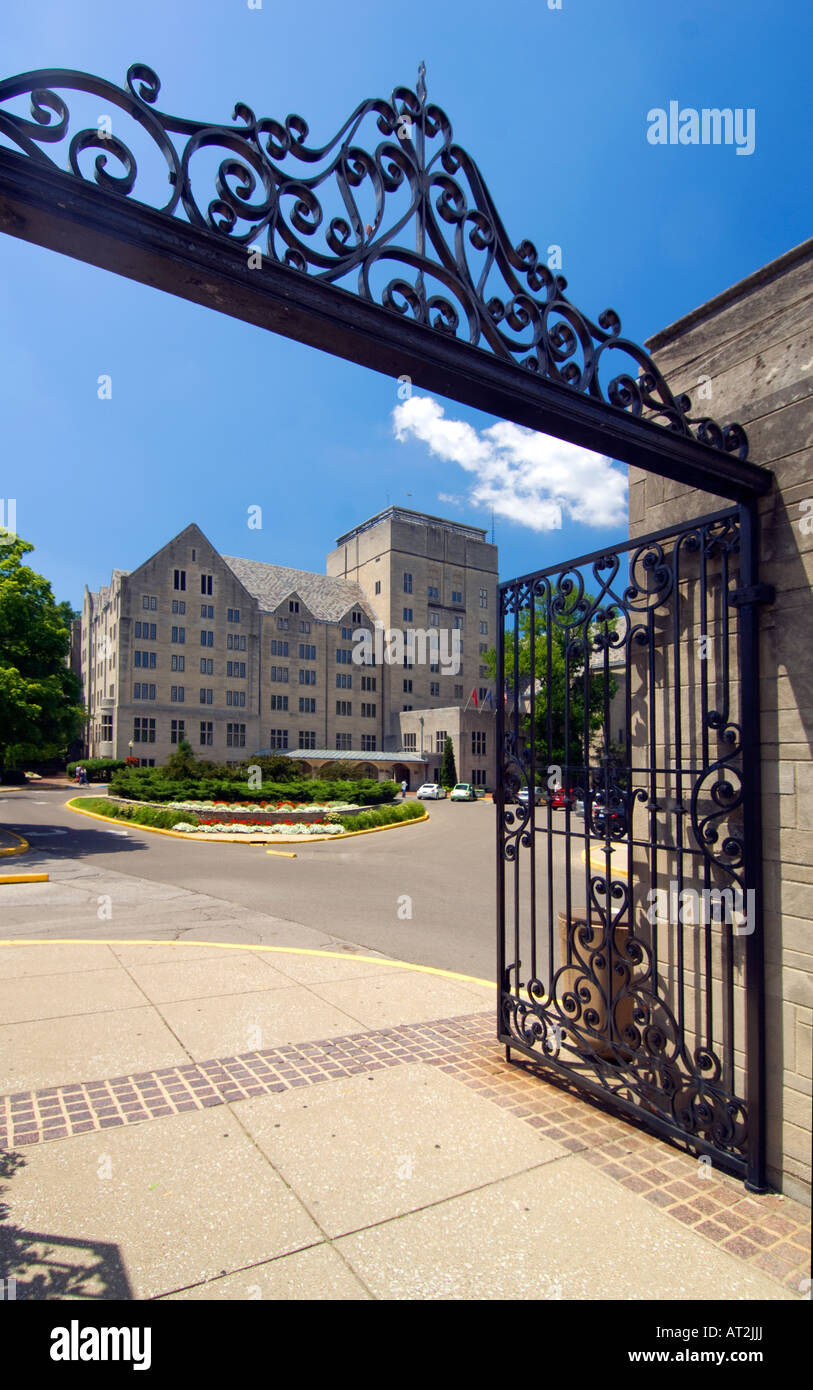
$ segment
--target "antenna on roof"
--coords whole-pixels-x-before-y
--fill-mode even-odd
[[[495,522],[494,509],[492,506],[491,513],[491,544],[494,545],[495,543]]]

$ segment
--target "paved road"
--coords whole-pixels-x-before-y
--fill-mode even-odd
[[[58,860],[66,859],[165,885],[172,885],[339,937],[361,949],[376,950],[408,961],[493,979],[495,971],[495,809],[492,803],[429,803],[430,822],[339,844],[328,842],[297,846],[295,860],[268,855],[261,846],[192,843],[84,819],[64,807],[69,791],[28,789],[0,796],[0,821],[26,837],[32,847]],[[38,934],[57,934],[60,926],[44,920]],[[29,856],[8,862],[16,868],[34,863]],[[556,843],[556,863],[562,863],[561,844]]]

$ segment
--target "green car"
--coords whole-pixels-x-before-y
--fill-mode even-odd
[[[474,787],[470,784],[461,782],[455,785],[451,793],[451,800],[476,801],[476,793]]]

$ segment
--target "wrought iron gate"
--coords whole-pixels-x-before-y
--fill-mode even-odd
[[[770,596],[756,584],[755,515],[748,504],[501,584],[498,665],[498,839],[499,1035],[509,1058],[512,1048],[665,1135],[691,1142],[760,1189],[764,1185],[762,1053],[763,1049],[756,605]]]

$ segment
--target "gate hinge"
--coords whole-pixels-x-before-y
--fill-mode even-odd
[[[728,604],[736,607],[742,607],[757,604],[774,604],[776,595],[774,585],[759,583],[758,584],[735,589],[728,594]]]

